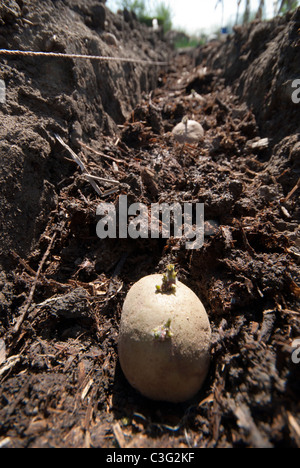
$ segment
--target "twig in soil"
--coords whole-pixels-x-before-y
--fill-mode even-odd
[[[281,309],[280,312],[285,314],[289,314],[293,315],[300,316],[300,312],[294,311],[287,309]]]
[[[29,309],[32,301],[38,280],[45,262],[51,250],[53,244],[55,240],[57,233],[58,232],[55,232],[51,239],[46,251],[40,263],[39,267],[35,276],[34,281],[32,286],[27,300],[25,306],[24,305],[22,309],[23,309],[21,314],[16,323],[13,329],[13,332],[16,333],[19,331],[22,324],[27,315]]]
[[[241,230],[244,244],[247,250],[251,255],[255,256],[256,253],[254,249],[250,245],[246,235],[245,231],[243,227],[241,227]]]
[[[83,401],[88,393],[93,384],[93,380],[91,377],[87,383],[81,393],[81,400]]]
[[[0,377],[7,371],[9,370],[17,364],[20,360],[20,355],[15,355],[8,358],[7,359],[5,363],[6,364],[2,366],[0,370]]]
[[[116,192],[119,190],[119,187],[116,187],[112,188],[108,190],[103,192],[102,197],[103,198],[115,193]]]
[[[54,135],[57,140],[69,153],[73,159],[78,165],[80,168],[82,172],[88,179],[88,181],[92,186],[99,196],[102,196],[102,193],[99,187],[95,181],[89,176],[91,176],[86,168],[84,164],[81,160],[73,151],[62,139],[59,135],[55,134]]]
[[[282,201],[285,203],[286,202],[293,196],[296,191],[300,186],[300,178],[299,178],[296,185],[295,186],[289,193]]]
[[[171,426],[166,424],[153,422],[149,419],[146,418],[143,414],[135,412],[134,414],[133,412],[133,419],[141,419],[143,422],[143,424],[148,426],[148,428],[158,428],[159,430],[163,430],[163,429],[167,430],[171,432],[176,432],[181,428],[183,424],[184,418],[175,426]]]
[[[287,412],[288,418],[289,427],[292,435],[294,438],[298,446],[299,448],[300,446],[300,427],[297,421],[293,415],[289,412]]]
[[[114,436],[116,440],[118,445],[121,449],[126,447],[126,443],[124,435],[118,422],[114,424],[112,428]]]
[[[52,279],[47,279],[42,272],[40,272],[39,277],[43,284],[46,284],[54,288],[59,290],[65,291],[66,289],[70,289],[70,286],[65,284],[60,283]],[[16,252],[12,251],[12,255],[14,258],[16,260],[26,269],[31,276],[35,278],[37,274],[28,264],[25,260],[20,257]],[[37,308],[42,306],[46,304],[48,300],[49,301],[54,299],[48,299],[42,303],[37,305]],[[35,318],[34,310],[31,314],[31,319]]]
[[[85,144],[81,141],[78,141],[78,142],[81,146],[87,150],[92,152],[106,159],[111,160],[117,163],[120,163],[128,165],[126,161],[109,156],[98,150],[96,150]]]
[[[33,276],[37,275],[36,274],[36,272],[29,266],[27,262],[20,257],[15,251],[12,251],[11,253],[15,260],[17,260],[28,272],[30,274]]]
[[[10,436],[5,438],[0,441],[0,449],[5,447],[10,444],[11,440]]]
[[[90,179],[99,181],[104,182],[112,183],[116,184],[120,184],[120,182],[116,180],[103,178],[89,174],[84,173],[83,176],[89,180],[91,180]]]

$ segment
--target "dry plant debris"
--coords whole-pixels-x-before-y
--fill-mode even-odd
[[[300,336],[299,313],[300,286],[299,265],[299,113],[286,102],[289,118],[286,127],[278,115],[279,86],[265,95],[264,119],[247,105],[248,94],[235,85],[237,75],[251,94],[253,72],[251,55],[234,61],[239,73],[233,66],[225,68],[215,45],[209,44],[198,52],[198,58],[185,54],[175,56],[171,67],[160,72],[158,85],[149,97],[149,90],[157,82],[154,75],[146,75],[141,67],[68,63],[41,62],[41,71],[51,70],[58,83],[39,72],[33,58],[3,62],[1,70],[10,82],[7,107],[0,112],[2,133],[0,146],[3,163],[0,182],[3,189],[2,243],[10,260],[0,273],[0,447],[169,447],[299,447],[300,436],[299,377],[300,365],[293,362],[294,340]],[[129,288],[143,276],[163,272],[169,263],[175,264],[179,280],[189,286],[203,302],[212,326],[212,365],[202,390],[189,402],[176,405],[148,401],[129,385],[120,369],[117,351],[121,310]],[[132,202],[154,203],[197,202],[205,204],[206,230],[204,246],[200,250],[186,251],[183,239],[107,239],[100,242],[96,235],[96,209],[101,197],[116,205],[120,194],[126,194]],[[67,43],[61,17],[66,18],[77,42],[86,50],[86,41],[97,50],[106,47],[96,35],[90,2],[78,2],[75,21],[53,9],[52,2],[33,6],[22,12],[18,6],[14,19],[7,13],[2,17],[9,44],[38,40],[47,48],[65,51]],[[300,14],[296,12],[293,18],[277,18],[270,26],[253,24],[236,32],[247,53],[250,46],[258,53],[256,72],[266,70],[265,63],[277,63],[271,50],[292,66],[299,63],[295,28]],[[186,115],[200,123],[205,131],[201,144],[180,146],[173,143],[172,130]],[[145,46],[140,52],[142,57],[154,55],[151,43],[131,18],[123,26],[134,48],[134,33]],[[51,28],[59,30],[56,40],[40,25],[33,37],[22,32],[46,16]],[[121,20],[107,15],[107,21],[121,42]],[[126,73],[131,77],[129,98],[120,84]],[[263,90],[267,76],[255,84]],[[55,140],[54,133],[68,146],[64,148]],[[111,72],[122,79],[111,83]],[[106,92],[99,99],[99,82]],[[229,42],[221,46],[229,48],[227,58],[232,59]],[[267,42],[262,39],[262,29],[266,32]],[[254,48],[256,41],[262,41],[261,47]],[[225,75],[230,72],[234,75],[231,81]],[[72,149],[70,161],[64,158]],[[281,74],[271,68],[275,78]]]

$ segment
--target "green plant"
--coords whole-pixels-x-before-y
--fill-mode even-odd
[[[126,9],[135,13],[138,18],[139,18],[145,15],[147,10],[146,0],[118,0],[117,5],[122,9]]]
[[[172,8],[163,1],[155,2],[151,2],[151,8],[147,0],[118,0],[118,6],[123,9],[127,8],[126,9],[135,13],[139,21],[145,24],[151,28],[153,19],[158,19],[158,24],[163,27],[164,32],[166,32],[172,28]]]
[[[278,13],[280,14],[284,14],[288,12],[288,11],[292,11],[296,9],[298,7],[300,2],[296,0],[281,0],[281,2]]]
[[[162,326],[158,327],[153,330],[153,334],[155,338],[155,339],[163,341],[172,337],[173,335],[170,328],[171,328],[171,319],[167,319],[169,320],[164,324]]]
[[[172,12],[171,7],[167,5],[162,1],[156,5],[156,6],[154,10],[154,16],[158,19],[162,20],[163,24],[164,32],[171,30],[172,26]]]
[[[172,264],[167,267],[167,271],[163,276],[161,285],[156,285],[156,288],[157,292],[164,293],[168,293],[170,292],[175,293],[176,289],[176,279],[177,273],[175,272],[175,268]]]

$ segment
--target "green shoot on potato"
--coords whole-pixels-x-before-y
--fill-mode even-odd
[[[160,293],[175,293],[176,291],[176,278],[177,274],[175,271],[175,266],[171,264],[167,266],[167,271],[163,276],[162,281],[162,285],[157,285],[156,287],[156,291]]]
[[[170,338],[174,335],[173,334],[170,329],[171,325],[171,319],[167,319],[169,320],[163,325],[155,329],[154,329],[153,333],[156,340],[163,341]]]

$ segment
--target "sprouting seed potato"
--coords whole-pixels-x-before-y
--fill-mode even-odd
[[[209,320],[203,305],[199,299],[193,291],[175,278],[176,274],[172,265],[168,268],[167,275],[154,274],[144,277],[132,286],[128,293],[123,306],[120,326],[119,341],[119,357],[122,370],[129,383],[142,394],[150,399],[173,402],[183,402],[193,397],[201,388],[208,372],[210,361],[210,350],[211,330]]]
[[[200,123],[194,120],[189,120],[187,116],[185,116],[180,123],[177,124],[172,131],[174,138],[180,143],[196,144],[203,138],[204,134],[204,130]]]

